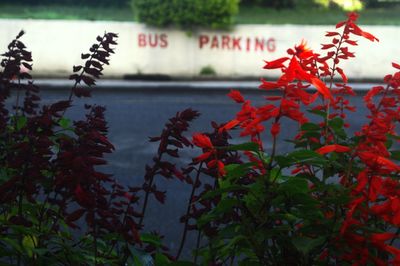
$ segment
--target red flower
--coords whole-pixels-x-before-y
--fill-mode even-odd
[[[271,133],[273,137],[275,137],[279,134],[280,130],[280,123],[273,123],[271,129]]]
[[[261,89],[265,89],[267,90],[280,88],[281,86],[281,85],[275,82],[269,82],[263,79],[261,79],[262,84],[258,87]]]
[[[302,40],[300,44],[301,45],[295,46],[296,56],[297,56],[301,59],[305,59],[310,57],[314,55],[313,51],[308,47],[307,46],[307,42],[304,40]]]
[[[311,82],[316,88],[319,93],[323,95],[325,99],[333,100],[332,94],[326,86],[324,82],[323,82],[319,79],[315,77],[314,76],[311,80]]]
[[[358,18],[360,16],[355,12],[351,12],[346,16],[348,16],[348,20],[355,22]]]
[[[351,31],[353,34],[361,36],[373,42],[374,41],[378,41],[379,43],[379,39],[378,39],[373,35],[369,33],[362,30],[357,25],[353,24],[351,24],[352,29]]]
[[[227,131],[233,128],[239,124],[241,122],[235,119],[234,119],[232,120],[227,123],[222,127],[219,129],[219,133],[224,132],[222,131]]]
[[[204,161],[208,159],[212,154],[212,152],[206,152],[202,154],[194,159],[196,162]]]
[[[211,160],[211,161],[207,163],[207,167],[210,168],[217,168],[219,176],[223,176],[227,173],[226,172],[224,168],[225,166],[222,161],[218,160]]]
[[[316,150],[316,152],[322,155],[328,153],[333,152],[337,152],[341,153],[350,151],[350,148],[348,147],[336,144],[331,144],[333,145],[326,145]]]
[[[193,135],[193,144],[201,148],[209,148],[209,149],[213,148],[213,144],[212,144],[210,139],[209,137],[205,135],[200,133],[197,133]]]
[[[287,57],[284,57],[277,59],[273,61],[265,61],[266,65],[262,68],[267,69],[273,69],[282,68],[286,67],[282,64],[285,62],[290,58]]]
[[[384,242],[391,239],[397,235],[393,233],[375,233],[370,236],[370,239],[375,242]]]
[[[399,166],[388,159],[384,157],[380,156],[377,155],[371,152],[359,152],[358,154],[361,159],[368,165],[370,165],[373,167],[379,166],[388,170],[393,171],[400,171],[400,167]]]
[[[239,103],[244,103],[245,101],[243,97],[239,91],[235,90],[231,90],[229,94],[227,95],[236,102]]]
[[[213,145],[209,137],[205,135],[200,133],[197,133],[193,135],[193,144],[199,147],[204,149],[205,152],[199,156],[195,158],[194,159],[195,162],[206,162],[208,159],[207,166],[209,168],[216,168],[217,171],[219,176],[223,176],[225,175],[224,164],[223,162],[217,159],[218,154],[216,149]]]

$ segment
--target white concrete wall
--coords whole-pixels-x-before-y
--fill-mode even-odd
[[[201,31],[189,33],[172,29],[160,29],[148,27],[142,24],[126,22],[108,22],[37,20],[0,20],[0,51],[5,51],[7,45],[18,32],[22,29],[26,31],[23,41],[33,53],[34,61],[34,74],[51,77],[66,77],[71,73],[72,65],[81,63],[80,54],[87,51],[97,36],[107,31],[119,33],[119,44],[109,66],[105,70],[106,77],[120,77],[131,74],[162,74],[179,77],[189,77],[198,76],[202,68],[211,65],[220,77],[241,77],[245,76],[258,77],[275,75],[262,69],[263,60],[271,60],[285,55],[287,49],[299,43],[303,39],[307,40],[310,47],[318,50],[320,44],[328,40],[323,37],[325,32],[334,29],[334,25],[322,26],[275,25],[239,25],[229,32],[221,31]],[[363,39],[359,41],[359,46],[355,48],[357,58],[343,66],[350,78],[357,79],[371,78],[380,80],[385,74],[393,72],[391,66],[391,61],[400,62],[400,45],[400,28],[393,26],[367,26],[362,28],[380,38],[380,43],[373,43]]]

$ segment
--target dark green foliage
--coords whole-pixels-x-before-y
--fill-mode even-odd
[[[56,0],[58,1],[50,0],[19,0],[17,4],[36,5],[56,4],[59,5],[69,5],[74,6],[72,5],[85,6],[125,6],[128,4],[128,0]],[[9,0],[2,0],[0,4],[13,4],[17,1]]]
[[[284,9],[302,7],[316,6],[315,1],[309,0],[242,0],[241,3],[243,5],[257,5],[270,8],[280,9]]]
[[[391,1],[373,0],[365,0],[366,7],[369,8],[389,8],[397,6],[400,6],[400,1],[393,0]]]
[[[296,0],[242,0],[241,3],[247,5],[261,5],[266,7],[277,8],[293,8],[295,5]]]
[[[149,25],[160,26],[179,26],[185,28],[199,27],[197,26],[216,28],[225,28],[230,26],[233,21],[233,16],[238,13],[238,0],[132,0],[131,4],[134,12],[138,20]]]

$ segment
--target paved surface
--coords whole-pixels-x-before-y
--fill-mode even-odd
[[[238,89],[253,90],[257,90],[260,83],[259,81],[182,81],[150,81],[128,80],[98,80],[96,88],[99,89],[108,89],[131,90],[156,89],[165,90],[173,89],[174,90],[223,90],[235,88]],[[46,88],[59,89],[67,88],[72,85],[72,80],[54,79],[42,79],[35,82],[35,83]],[[378,84],[375,83],[355,83],[351,84],[355,90],[362,91],[366,90]]]
[[[110,165],[105,169],[119,178],[124,184],[142,184],[145,164],[151,162],[152,158],[156,151],[156,144],[147,143],[148,136],[154,136],[159,135],[166,120],[177,112],[190,107],[201,112],[201,117],[192,124],[191,132],[210,130],[210,121],[225,122],[233,118],[235,113],[240,109],[240,105],[233,103],[225,94],[232,88],[242,89],[245,97],[253,100],[255,104],[263,104],[263,97],[266,93],[256,89],[260,82],[185,82],[156,82],[102,81],[94,90],[92,98],[75,100],[73,108],[66,115],[75,118],[82,117],[82,105],[86,102],[107,106],[106,118],[109,122],[110,132],[109,136],[111,141],[116,147],[116,151],[109,156]],[[182,229],[178,218],[183,214],[185,204],[189,196],[189,187],[177,181],[165,181],[160,179],[156,181],[163,189],[168,190],[166,207],[162,207],[153,200],[148,213],[148,217],[145,221],[149,230],[157,230],[166,236],[166,242],[172,250],[176,250]],[[35,83],[43,87],[42,96],[45,103],[65,99],[68,95],[67,87],[71,85],[72,81],[62,81],[40,80]],[[282,133],[281,140],[290,138],[297,129],[297,125],[286,120],[282,125]],[[350,130],[358,129],[365,119],[365,113],[361,111],[350,115],[350,124],[354,127]],[[372,84],[358,84],[358,88],[360,92],[353,103],[362,111],[362,92]],[[282,140],[279,145],[279,151],[287,151],[288,145]],[[189,235],[189,242],[194,243],[194,236]],[[266,142],[266,148],[270,147],[268,136]],[[276,94],[274,91],[268,94]]]

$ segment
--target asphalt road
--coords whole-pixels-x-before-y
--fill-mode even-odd
[[[265,93],[257,90],[258,82],[145,82],[103,81],[98,88],[93,91],[93,97],[86,99],[76,99],[73,108],[65,115],[75,118],[82,117],[82,106],[85,102],[107,106],[106,117],[109,122],[109,138],[116,148],[115,152],[108,157],[110,164],[104,170],[113,174],[124,184],[142,184],[145,164],[151,162],[152,158],[156,152],[157,145],[147,142],[149,136],[155,136],[160,134],[164,123],[177,112],[190,107],[200,112],[201,116],[193,124],[190,132],[205,131],[210,129],[210,121],[225,122],[233,118],[236,112],[240,109],[240,105],[233,103],[226,95],[232,87],[241,89],[245,97],[253,100],[255,104],[262,104]],[[190,187],[178,181],[165,181],[160,178],[157,183],[162,188],[168,191],[166,205],[162,206],[152,200],[145,223],[146,229],[158,231],[165,236],[167,247],[176,251],[182,228],[178,218],[184,213]],[[42,96],[44,102],[52,102],[58,100],[66,99],[70,82],[64,81],[41,80],[36,83],[43,87]],[[353,103],[360,111],[349,115],[349,122],[352,126],[351,131],[358,130],[365,120],[366,113],[363,109],[362,97],[366,89],[370,88],[371,84],[356,84],[358,96],[353,99]],[[292,137],[297,128],[296,123],[286,121],[281,124],[282,132],[281,140]],[[287,151],[289,146],[284,141],[280,141],[278,150],[282,152]],[[195,235],[189,235],[189,243],[194,243]],[[270,146],[267,138],[265,143],[267,151]]]

